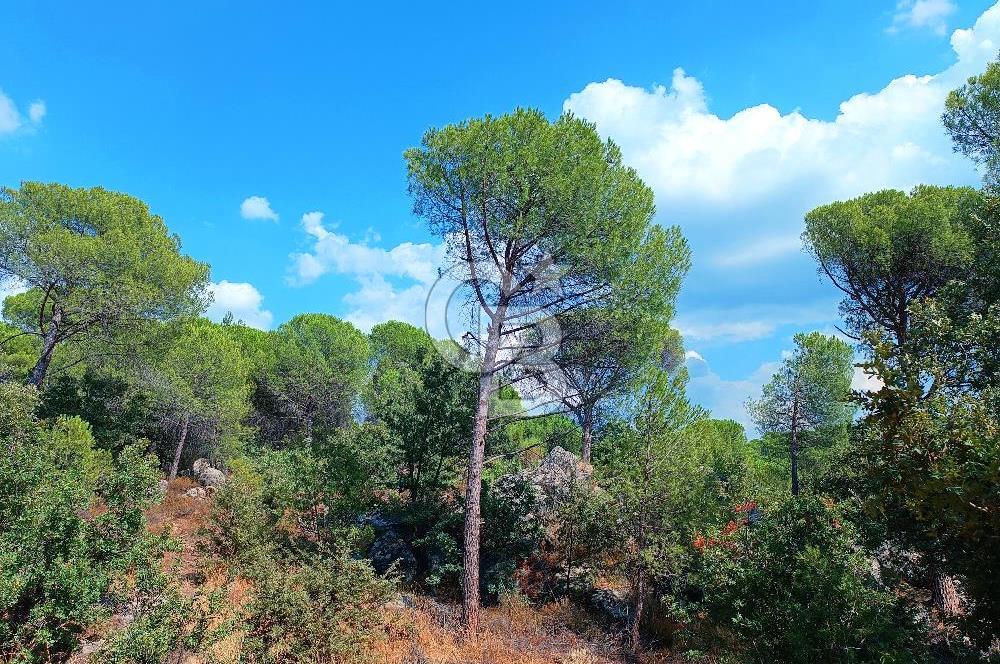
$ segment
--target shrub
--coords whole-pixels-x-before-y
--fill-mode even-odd
[[[158,475],[154,460],[135,446],[125,448],[115,463],[107,452],[96,449],[88,424],[77,418],[60,418],[50,425],[38,422],[31,414],[38,400],[33,389],[7,383],[0,384],[0,528],[0,660],[20,662],[59,661],[74,649],[80,633],[103,617],[122,599],[117,593],[119,581],[158,564],[163,549],[159,542],[146,531],[143,509],[149,504]]]
[[[216,497],[212,518],[212,542],[216,552],[229,566],[230,574],[250,583],[248,600],[237,612],[228,628],[241,635],[240,658],[246,662],[299,662],[360,660],[365,650],[362,645],[375,637],[383,619],[380,608],[393,595],[393,583],[378,577],[368,562],[354,558],[350,549],[358,533],[338,526],[319,536],[317,530],[317,506],[325,505],[329,496],[313,492],[316,460],[310,453],[272,453],[255,460],[237,460],[232,463],[233,475]]]
[[[919,651],[912,638],[914,619],[905,612],[898,597],[885,588],[880,587],[870,572],[870,560],[858,547],[855,533],[843,511],[813,496],[788,500],[774,507],[756,524],[735,520],[714,537],[699,537],[693,545],[701,552],[699,577],[704,593],[703,607],[716,627],[729,637],[722,647],[735,653],[742,662],[913,662]]]

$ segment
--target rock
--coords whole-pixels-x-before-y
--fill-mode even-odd
[[[218,488],[225,484],[227,478],[223,472],[213,467],[207,459],[199,458],[193,464],[192,469],[194,477],[205,487]]]
[[[384,575],[394,563],[403,580],[408,582],[412,581],[416,573],[417,561],[409,545],[395,532],[390,530],[379,536],[373,543],[369,549],[368,555],[376,572]]]
[[[403,522],[402,518],[378,512],[373,512],[358,517],[357,522],[358,526],[370,526],[378,533],[397,529]]]
[[[160,479],[158,485],[158,490],[161,501],[165,497],[168,491],[169,486],[169,482],[165,479]]]
[[[186,491],[184,495],[188,497],[199,499],[203,499],[207,497],[208,493],[205,488],[201,487],[194,487]]]
[[[617,591],[601,588],[593,591],[590,597],[590,603],[592,607],[600,613],[614,621],[623,623],[627,621],[629,614],[629,605],[624,594]]]
[[[545,457],[538,467],[526,473],[526,477],[533,485],[545,504],[550,506],[556,504],[566,497],[575,486],[582,483],[588,485],[592,472],[592,467],[582,462],[575,455],[556,445]]]
[[[85,661],[88,661],[90,657],[100,651],[103,646],[103,640],[98,640],[92,641],[82,640],[76,654]]]
[[[197,478],[205,469],[212,467],[210,462],[204,458],[199,458],[194,461],[192,468],[193,475]]]

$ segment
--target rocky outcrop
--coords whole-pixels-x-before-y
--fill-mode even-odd
[[[202,486],[213,489],[217,489],[224,485],[227,479],[224,473],[220,470],[211,466],[210,462],[207,459],[199,458],[194,463],[192,468],[193,476]]]
[[[376,573],[385,574],[395,563],[397,571],[405,582],[410,582],[415,578],[417,567],[417,562],[411,547],[393,530],[387,530],[377,537],[369,549],[368,556]]]
[[[592,467],[558,445],[548,453],[537,467],[501,477],[495,482],[491,490],[498,498],[505,501],[522,503],[526,500],[534,504],[516,506],[515,513],[526,514],[525,518],[538,519],[544,522],[563,501],[575,490],[587,490],[591,488]],[[526,497],[524,487],[528,488]]]

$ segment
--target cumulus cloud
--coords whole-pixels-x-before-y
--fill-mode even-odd
[[[867,372],[864,368],[859,367],[855,367],[852,378],[851,389],[860,392],[877,392],[884,386],[884,382],[876,374]]]
[[[438,279],[445,252],[444,244],[416,243],[406,242],[388,249],[368,243],[377,240],[370,232],[364,241],[356,242],[324,223],[324,214],[320,210],[304,213],[301,219],[302,228],[314,241],[309,251],[291,255],[292,263],[288,280],[291,285],[307,285],[327,274],[354,276],[359,288],[343,297],[349,308],[346,318],[365,330],[382,321],[393,319],[405,321],[415,325],[423,325],[425,321],[425,305],[432,286]]]
[[[799,247],[803,216],[816,206],[884,188],[909,189],[918,184],[976,184],[981,180],[972,163],[955,153],[939,121],[947,93],[986,67],[1000,48],[1000,3],[984,12],[972,27],[952,32],[953,64],[933,74],[911,73],[887,82],[880,90],[860,91],[841,102],[831,117],[814,117],[797,110],[785,112],[765,102],[722,117],[711,109],[710,94],[699,80],[677,67],[666,84],[649,87],[613,78],[588,84],[564,100],[564,109],[595,123],[599,132],[619,144],[625,159],[655,191],[660,222],[680,225],[693,250],[693,266],[678,305],[678,328],[700,348],[756,342],[796,329],[821,329],[837,322],[839,294],[817,276],[814,263]],[[916,1],[902,7],[913,27],[933,27],[948,14],[941,3]],[[712,384],[742,393],[732,398],[740,405],[755,387],[754,377]],[[702,394],[710,392],[703,381]]]
[[[242,218],[250,220],[262,220],[279,221],[279,215],[272,209],[267,197],[253,195],[247,198],[241,203],[240,212]]]
[[[901,0],[897,4],[892,23],[886,30],[892,34],[905,28],[918,29],[928,29],[939,35],[945,35],[947,28],[947,18],[957,10],[957,5],[951,0]]]
[[[820,322],[832,322],[836,309],[834,302],[825,301],[804,306],[762,305],[753,304],[722,309],[701,309],[680,314],[674,324],[686,341],[719,345],[759,340],[772,336],[778,327],[787,325],[808,326]]]
[[[217,322],[223,319],[230,312],[236,320],[242,321],[249,326],[265,330],[270,329],[273,322],[272,312],[262,308],[263,296],[252,284],[244,282],[232,282],[224,280],[217,283],[211,283],[209,288],[215,298],[207,311],[207,317]]]
[[[40,124],[46,113],[46,107],[44,102],[40,100],[34,102],[29,105],[27,113],[27,119],[23,117],[14,101],[0,89],[0,136],[12,134],[20,130],[35,128]]]
[[[764,362],[747,377],[733,380],[723,378],[711,368],[707,361],[697,352],[689,351],[686,356],[686,365],[689,374],[688,395],[696,402],[702,404],[710,410],[713,418],[734,420],[742,424],[750,436],[755,435],[756,428],[749,417],[745,405],[747,399],[759,396],[761,387],[779,368],[779,362]]]

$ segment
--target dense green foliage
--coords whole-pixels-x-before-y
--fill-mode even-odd
[[[0,194],[0,278],[20,280],[28,289],[4,302],[0,356],[0,660],[24,663],[66,661],[85,639],[100,645],[92,661],[142,663],[175,661],[336,662],[370,660],[370,647],[390,631],[387,604],[401,588],[446,602],[462,597],[466,627],[476,630],[480,601],[567,602],[590,612],[593,625],[619,637],[623,654],[637,657],[646,649],[686,650],[690,659],[725,662],[874,662],[995,661],[1000,628],[1000,204],[996,189],[998,64],[949,97],[943,123],[961,151],[987,167],[984,189],[928,186],[872,193],[819,207],[806,215],[803,239],[821,274],[843,293],[843,332],[855,345],[818,332],[797,334],[774,376],[747,406],[761,438],[750,441],[740,423],[717,419],[688,400],[683,340],[669,325],[690,254],[678,230],[652,225],[653,194],[591,125],[567,114],[552,122],[534,110],[431,129],[405,156],[415,208],[448,243],[457,272],[488,319],[485,337],[460,348],[397,320],[376,325],[368,334],[328,314],[300,314],[270,332],[203,319],[208,268],[181,254],[179,240],[139,201],[124,194],[33,183]],[[182,518],[200,511],[208,522],[186,542],[151,533],[157,506]],[[869,377],[866,390],[850,391],[857,366]]]
[[[162,219],[152,214],[144,203],[129,196],[100,189],[73,189],[60,185],[25,183],[17,190],[5,188],[0,192],[0,278],[13,278],[28,288],[25,293],[8,298],[4,305],[4,316],[24,332],[41,338],[40,353],[31,375],[31,383],[41,386],[57,347],[71,340],[95,338],[101,342],[92,351],[102,354],[120,353],[134,346],[142,322],[167,320],[199,313],[204,306],[209,267],[181,254],[179,238],[169,233]]]
[[[88,425],[78,418],[62,417],[49,424],[37,421],[32,414],[37,398],[33,389],[8,383],[0,384],[0,550],[0,655],[5,661],[26,662],[57,660],[71,652],[84,629],[109,612],[110,607],[129,598],[120,594],[129,577],[141,578],[159,565],[160,542],[146,532],[143,510],[152,499],[157,476],[154,461],[135,446],[124,447],[114,462],[108,452],[96,448]]]

